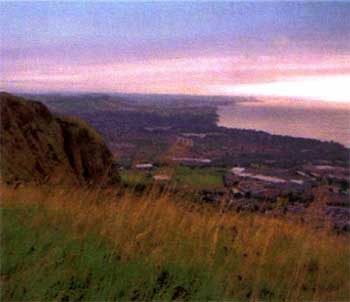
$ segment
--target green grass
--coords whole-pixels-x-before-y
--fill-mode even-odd
[[[153,180],[152,175],[153,174],[147,171],[132,169],[128,170],[124,170],[120,171],[121,181],[126,184],[133,186],[139,184],[150,184]]]
[[[225,169],[221,168],[206,168],[208,167],[200,168],[196,167],[194,168],[183,166],[178,166],[174,168],[170,167],[165,167],[153,170],[154,171],[145,171],[133,169],[121,171],[120,173],[122,181],[126,184],[133,186],[139,184],[143,184],[147,185],[153,182],[153,175],[160,174],[166,174],[172,176],[170,183],[170,185],[175,186],[184,187],[188,189],[216,189],[223,188],[223,177],[226,171]]]
[[[223,177],[226,169],[214,168],[192,168],[184,166],[180,166],[175,169],[174,181],[179,184],[183,186],[191,187],[195,189],[208,188],[223,188]]]
[[[24,187],[16,190],[6,189],[2,195],[1,216],[2,220],[1,237],[1,297],[3,301],[109,301],[152,300],[163,301],[177,299],[196,301],[218,300],[239,301],[349,301],[350,252],[347,237],[337,236],[326,229],[320,230],[294,222],[250,214],[221,213],[209,206],[192,204],[167,193],[161,195],[150,192],[138,197],[128,193],[116,199],[115,192],[73,189]]]
[[[1,277],[3,281],[1,294],[2,301],[33,301],[37,300],[46,301],[70,301],[153,300],[166,300],[190,298],[197,300],[203,300],[212,299],[219,294],[220,286],[210,279],[205,269],[191,265],[184,266],[169,262],[158,265],[147,262],[143,259],[128,261],[122,261],[117,251],[112,248],[106,241],[91,232],[82,239],[76,238],[69,229],[62,226],[58,228],[48,224],[33,225],[33,220],[39,208],[1,208],[3,222],[2,239],[4,246],[1,250],[2,265],[1,270]]]

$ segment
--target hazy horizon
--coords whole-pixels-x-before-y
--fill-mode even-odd
[[[1,70],[0,89],[5,91],[27,93],[72,92],[209,95],[231,95],[298,98],[349,104],[350,100],[350,32],[350,2],[298,2],[225,2],[195,3],[189,2],[117,3],[99,3],[77,2],[71,3],[23,2],[1,3],[0,35],[2,42],[0,46]]]

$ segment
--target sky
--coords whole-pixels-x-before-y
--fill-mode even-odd
[[[288,2],[198,2],[191,2],[38,2],[0,2],[0,89],[12,92],[97,92],[164,93],[218,95],[252,95],[307,98],[335,102],[350,103],[350,2],[308,2],[304,1]]]

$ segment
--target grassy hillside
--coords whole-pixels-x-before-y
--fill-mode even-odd
[[[52,114],[43,104],[5,93],[0,93],[0,156],[1,180],[10,184],[26,182],[39,183],[53,183],[86,184],[117,183],[119,178],[114,161],[113,156],[101,137],[96,131],[85,122],[77,118],[58,116]]]
[[[348,261],[350,253],[346,237],[337,236],[325,230],[317,230],[292,222],[249,214],[223,213],[208,206],[187,203],[179,197],[152,190],[137,198],[130,193],[118,194],[110,191],[64,190],[57,188],[43,188],[23,187],[16,190],[3,187],[1,211],[2,218],[1,239],[2,243],[1,258],[2,300],[7,301],[51,301],[169,300],[178,299],[182,300],[271,301],[346,301],[350,300],[349,267]]]

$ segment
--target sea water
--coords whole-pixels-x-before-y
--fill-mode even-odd
[[[274,134],[285,135],[297,137],[312,138],[318,139],[324,141],[336,141],[350,148],[350,104],[337,104],[307,100],[263,99],[256,99],[253,101],[246,101],[233,103],[230,105],[220,106],[218,109],[219,116],[218,125],[231,128],[252,129],[265,131]]]

